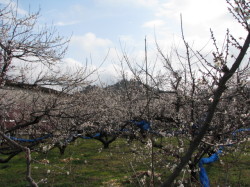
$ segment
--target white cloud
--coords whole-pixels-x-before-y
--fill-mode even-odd
[[[142,25],[144,27],[153,28],[162,26],[166,23],[162,20],[158,19],[159,20],[155,20],[149,21],[147,22]]]
[[[156,29],[156,35],[158,39],[163,43],[163,41],[168,41],[175,38],[177,46],[180,41],[181,37],[180,14],[182,14],[182,18],[185,37],[188,42],[197,50],[201,49],[208,42],[211,37],[210,28],[214,31],[215,37],[221,46],[223,42],[225,37],[227,27],[229,28],[232,34],[237,38],[241,36],[245,37],[245,31],[230,14],[227,9],[228,6],[225,0],[184,0],[169,0],[163,3],[159,3],[157,8],[155,9],[155,13],[156,19],[164,20],[166,24]]]
[[[121,73],[122,69],[120,65],[111,63],[105,65],[105,64],[99,67],[95,65],[91,64],[83,64],[80,62],[72,58],[67,58],[65,59],[64,59],[60,66],[60,70],[63,72],[69,72],[74,73],[75,70],[75,72],[79,69],[83,69],[87,68],[86,75],[90,75],[87,80],[90,81],[95,81],[94,84],[100,84],[98,85],[107,84],[113,84],[117,82],[117,80],[121,79]],[[126,75],[130,78],[132,77],[132,73],[127,69],[125,70],[124,70]]]
[[[209,34],[209,29],[211,28],[219,32],[217,33],[222,38],[227,28],[228,28],[236,33],[240,35],[245,34],[242,31],[241,25],[237,23],[227,9],[228,5],[225,0],[184,0],[186,1],[180,0],[170,0],[166,3],[164,3],[159,6],[155,13],[156,17],[160,17],[162,19],[167,19],[180,25],[180,13],[182,15],[184,30],[186,30],[188,35],[201,36],[203,39],[205,35]]]
[[[195,51],[200,49],[211,39],[209,29],[212,28],[218,42],[223,43],[227,27],[237,36],[244,36],[244,32],[240,25],[235,21],[227,10],[227,6],[224,0],[93,0],[96,4],[91,3],[91,7],[87,4],[83,5],[83,3],[74,4],[73,3],[66,15],[64,10],[60,10],[60,21],[55,24],[58,26],[72,25],[80,22],[72,20],[78,20],[82,17],[82,22],[90,18],[96,17],[93,22],[86,22],[91,26],[79,24],[78,30],[72,30],[78,33],[82,31],[88,32],[82,35],[72,36],[69,48],[68,58],[64,60],[70,65],[77,65],[79,62],[75,60],[83,61],[91,55],[91,61],[94,65],[93,68],[99,66],[109,51],[108,57],[104,65],[100,69],[103,79],[112,79],[115,75],[113,63],[119,61],[123,55],[122,51],[127,52],[128,56],[135,59],[134,61],[138,63],[143,62],[144,56],[144,43],[143,39],[145,35],[147,36],[148,50],[148,57],[149,61],[154,62],[156,58],[155,35],[159,44],[165,54],[169,54],[173,42],[181,52],[184,48],[182,39],[181,41],[180,15],[182,13],[185,38]],[[95,25],[108,20],[111,24],[113,20],[120,19],[119,15],[116,17],[116,11],[110,15],[106,12],[110,7],[112,10],[121,10],[127,8],[136,10],[141,9],[137,16],[132,18],[128,16],[128,20],[136,20],[137,25],[125,25],[128,23],[123,21],[124,27],[131,28],[138,28],[135,33],[133,29],[126,31],[118,30],[119,27],[114,24],[114,27],[107,27],[111,30],[108,33],[114,37],[119,36],[113,40],[97,35],[94,29],[99,28]],[[209,51],[212,49],[210,44],[206,49]],[[7,0],[0,0],[0,2],[10,2]],[[91,28],[92,33],[87,29]],[[123,12],[117,11],[119,14]],[[115,47],[119,48],[116,51]],[[120,43],[116,42],[120,40]]]
[[[118,59],[123,55],[112,46],[114,45],[111,40],[97,37],[94,33],[86,33],[85,35],[81,36],[73,36],[71,40],[69,50],[77,51],[77,57],[81,56],[81,59],[88,59],[87,62],[88,69],[92,70],[97,69],[97,71],[92,75],[90,77],[91,80],[102,81],[100,82],[105,83],[112,84],[117,78],[117,74],[114,67],[113,62],[115,62],[119,61]],[[67,63],[68,64],[78,66],[82,64],[75,60],[74,61],[74,57],[72,58],[73,57],[65,59]],[[89,54],[91,54],[91,57],[89,57]]]
[[[42,63],[32,63],[23,61],[16,59],[14,59],[13,64],[15,68],[9,70],[8,75],[15,79],[19,81],[26,81],[30,83],[34,83],[35,81],[40,79],[45,76],[59,76],[68,75],[77,76],[81,75],[81,78],[88,77],[87,81],[93,82],[91,81],[96,80],[97,74],[96,70],[97,68],[96,66],[89,64],[84,64],[72,58],[66,58],[61,61],[57,63],[50,67],[47,66]],[[30,61],[33,58],[29,58]],[[25,76],[20,76],[23,74]]]
[[[55,22],[55,26],[65,26],[74,25],[80,23],[80,21],[75,21],[65,22],[61,21],[56,23]]]
[[[216,18],[217,19],[223,16],[227,13],[227,6],[224,0],[189,0],[181,1],[183,0],[169,0],[168,2],[161,5],[158,9],[156,13],[156,16],[166,16],[166,17],[178,20],[180,19],[180,14],[182,14],[184,18],[185,16],[185,21],[190,24],[197,24],[202,23],[213,20]]]
[[[66,58],[64,59],[63,60],[63,61],[60,66],[62,65],[66,68],[64,69],[68,69],[70,67],[81,68],[85,66],[80,62],[72,58]]]
[[[71,39],[70,44],[78,47],[82,50],[88,53],[95,53],[99,50],[102,49],[106,49],[110,48],[113,44],[111,40],[107,39],[99,38],[93,33],[89,32],[82,36],[73,36]]]
[[[100,84],[106,84],[110,85],[115,83],[123,78],[122,74],[124,73],[127,79],[131,79],[133,76],[131,71],[127,68],[125,67],[123,70],[122,67],[120,65],[116,64],[108,64],[108,65],[101,67],[98,70],[98,75],[99,79],[95,79],[98,81],[95,83]]]

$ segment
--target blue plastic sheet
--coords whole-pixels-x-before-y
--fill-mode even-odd
[[[243,129],[239,129],[233,132],[232,135],[234,136],[239,132],[250,131],[250,128],[241,128]]]
[[[147,131],[151,130],[151,127],[149,123],[143,120],[142,121],[138,121],[132,120],[131,122],[138,126],[140,128]]]
[[[141,129],[145,130],[146,131],[152,130],[151,129],[150,123],[149,123],[145,121],[144,120],[140,121],[131,120],[130,122],[131,122]],[[101,136],[101,133],[96,133],[95,135],[91,136],[78,136],[84,139],[90,139],[95,138]],[[123,129],[119,131],[123,132],[127,132],[130,130],[126,129]]]
[[[18,138],[10,136],[9,138],[15,141],[26,142],[34,142],[49,138],[49,137],[53,136],[50,134],[39,138],[33,139],[28,139]]]
[[[78,136],[84,139],[90,139],[98,137],[102,134],[100,133],[96,133],[96,134],[90,137],[80,136]]]
[[[223,147],[221,146],[219,151],[218,151],[209,157],[207,158],[202,158],[199,163],[200,173],[199,171],[201,186],[204,187],[209,187],[210,185],[208,176],[206,171],[204,167],[203,168],[203,164],[207,164],[212,163],[218,160],[219,158],[219,154],[223,152],[222,151]],[[236,136],[237,133],[246,131],[250,131],[250,128],[243,128],[241,129],[235,130],[235,131],[231,133],[233,134],[231,135]],[[227,144],[229,145],[224,145],[227,146],[232,146],[232,144]]]
[[[204,167],[203,168],[203,164],[207,164],[212,163],[218,160],[219,158],[219,154],[223,151],[221,150],[218,151],[209,157],[207,158],[202,158],[199,162],[199,166],[200,170],[199,174],[201,185],[203,187],[209,187],[210,185],[209,179],[206,171]]]

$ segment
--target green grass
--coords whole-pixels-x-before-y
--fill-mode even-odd
[[[243,186],[247,187],[250,186],[250,142],[248,142],[241,146],[246,146],[246,150],[244,152],[238,151],[232,151],[234,150],[229,148],[227,156],[221,156],[219,161],[206,167],[212,184],[215,186],[217,186],[221,184],[224,184],[224,186]]]
[[[47,179],[47,183],[40,183],[39,186],[53,186],[57,187],[84,186],[88,187],[105,186],[123,186],[127,187],[138,186],[137,180],[136,176],[150,169],[150,157],[143,157],[142,155],[149,155],[149,150],[143,145],[138,142],[133,142],[128,146],[127,142],[123,139],[119,139],[111,144],[109,149],[102,149],[101,143],[95,140],[87,140],[79,139],[66,148],[65,154],[61,156],[57,148],[54,149],[45,154],[32,152],[32,158],[35,160],[32,164],[32,176],[35,180],[37,182],[43,179]],[[249,155],[250,151],[248,148],[248,154],[246,155],[235,152],[221,158],[225,164],[219,162],[211,164],[206,167],[212,186],[223,186],[224,184],[232,186],[250,186],[250,159]],[[15,157],[8,163],[0,164],[0,186],[6,187],[27,186],[28,184],[25,178],[25,159],[23,153]],[[160,176],[163,180],[170,172],[169,170],[162,166],[171,161],[171,158],[161,154],[156,148],[155,153],[156,153],[155,158],[158,158],[159,162],[155,162],[156,171],[157,175],[156,180],[157,186],[160,184],[158,180]],[[40,162],[45,159],[49,160],[49,164],[44,164]],[[140,155],[136,154],[137,151],[145,152]],[[169,143],[169,141],[164,139],[165,143]],[[134,151],[130,150],[134,145]],[[189,177],[185,174],[185,178]],[[173,143],[174,140],[169,140]]]

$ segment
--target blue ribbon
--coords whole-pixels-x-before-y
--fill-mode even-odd
[[[209,157],[207,158],[202,158],[199,162],[199,166],[200,170],[199,174],[201,185],[203,187],[209,187],[210,185],[209,179],[206,171],[204,167],[203,168],[203,164],[207,164],[212,163],[218,160],[219,158],[219,154],[223,153],[222,152],[223,147],[221,146],[220,145],[220,149],[215,153]],[[242,128],[244,129],[240,129],[236,130],[233,132],[232,133],[233,136],[237,136],[235,135],[239,132],[250,131],[250,128]],[[230,146],[233,144],[227,144],[229,145],[224,145],[226,146]]]
[[[98,137],[102,134],[100,133],[96,133],[96,134],[90,137],[80,136],[78,136],[84,139],[90,139]]]
[[[206,171],[204,167],[203,168],[203,164],[207,164],[212,163],[218,160],[219,158],[219,154],[223,153],[222,152],[222,150],[218,150],[218,151],[209,157],[207,158],[202,158],[199,162],[199,166],[200,170],[199,174],[201,185],[203,187],[209,187],[210,185],[209,179]]]
[[[8,137],[11,139],[15,141],[26,142],[34,142],[49,138],[50,137],[53,135],[49,134],[47,135],[39,138],[33,139],[28,139],[18,138],[10,136]]]

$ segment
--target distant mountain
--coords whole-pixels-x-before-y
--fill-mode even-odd
[[[107,86],[105,89],[122,90],[129,89],[127,88],[132,89],[130,88],[135,89],[137,88],[139,90],[140,90],[148,88],[149,91],[152,91],[156,93],[175,93],[172,91],[168,91],[160,90],[159,88],[155,88],[151,86],[145,84],[140,81],[136,80],[128,80],[122,79],[124,80],[119,81],[116,83],[112,85]]]
[[[133,80],[128,80],[124,79],[120,81],[119,81],[116,83],[112,85],[107,86],[105,89],[123,90],[129,88],[133,87],[136,88],[136,87],[138,88],[142,88],[144,86],[142,82],[141,81]]]

